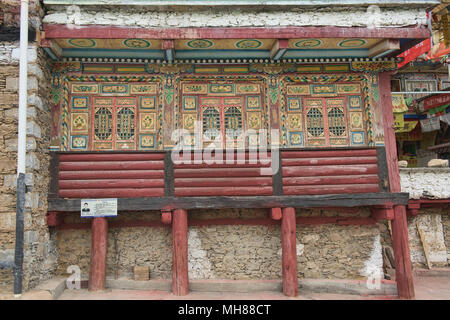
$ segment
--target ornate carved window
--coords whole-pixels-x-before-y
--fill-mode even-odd
[[[328,126],[330,133],[331,134],[335,136],[341,136],[345,134],[346,130],[345,116],[344,111],[337,107],[333,107],[328,110]]]
[[[324,131],[324,121],[322,111],[318,108],[310,108],[306,115],[307,123],[307,129],[309,134],[314,137],[319,137],[323,135]]]
[[[225,118],[224,116],[225,126],[226,136],[233,139],[237,139],[242,133],[242,114],[240,109],[236,107],[229,107],[225,112]]]
[[[111,140],[112,136],[113,124],[113,116],[112,112],[109,108],[105,107],[99,107],[101,108],[96,108],[94,118],[94,133],[97,140]]]
[[[135,131],[135,113],[133,109],[126,107],[122,107],[117,113],[117,133],[118,139],[123,140],[129,140],[134,139]]]
[[[203,134],[207,139],[212,140],[216,139],[216,137],[219,137],[221,133],[220,126],[220,114],[218,110],[216,108],[212,107],[204,108],[202,120],[203,124]]]

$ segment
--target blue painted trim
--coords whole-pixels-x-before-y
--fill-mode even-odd
[[[298,58],[343,58],[364,57],[368,57],[369,53],[369,49],[353,49],[349,50],[345,49],[324,49],[320,50],[304,49],[289,49],[282,58],[288,59],[289,58],[293,59]]]
[[[265,59],[270,58],[270,51],[266,50],[211,50],[176,50],[176,55],[177,59],[239,59],[258,58]]]
[[[90,49],[74,48],[69,49],[63,49],[61,54],[65,57],[74,57],[97,58],[131,58],[154,59],[164,59],[164,55],[162,50],[152,50],[126,49],[120,50],[98,49]]]
[[[54,54],[53,50],[47,47],[44,47],[43,49],[50,58],[55,61],[57,61],[60,59]]]

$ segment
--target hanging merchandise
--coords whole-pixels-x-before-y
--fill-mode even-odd
[[[395,128],[395,133],[406,133],[410,132],[415,129],[418,123],[418,121],[404,121],[404,123],[403,127],[399,128]]]
[[[408,109],[408,107],[402,94],[392,94],[392,98],[393,112],[396,113],[403,113],[407,111]]]
[[[403,129],[404,127],[405,122],[404,121],[404,113],[394,113],[394,127],[395,131]]]
[[[429,132],[437,130],[441,129],[440,128],[440,122],[439,117],[432,117],[434,118],[429,118],[421,120],[420,120],[422,132]]]

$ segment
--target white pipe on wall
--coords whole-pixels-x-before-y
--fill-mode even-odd
[[[28,41],[28,0],[21,0],[20,29],[20,62],[19,85],[19,99],[18,122],[18,147],[17,170],[17,174],[25,173],[26,146],[27,108],[27,63]]]

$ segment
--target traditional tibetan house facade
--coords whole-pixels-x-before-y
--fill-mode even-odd
[[[375,25],[366,25],[374,13],[366,5],[355,5],[355,1],[281,1],[254,7],[259,1],[237,1],[229,5],[212,1],[178,1],[169,7],[156,1],[143,1],[146,7],[124,7],[125,1],[116,1],[117,6],[103,7],[100,1],[71,1],[44,0],[47,10],[40,36],[40,45],[52,61],[51,68],[50,176],[47,223],[57,239],[58,253],[58,273],[65,274],[67,266],[78,265],[89,277],[90,290],[104,289],[106,276],[130,275],[134,266],[150,266],[150,278],[172,279],[172,291],[178,295],[188,294],[190,281],[197,279],[282,280],[283,293],[296,296],[301,278],[383,278],[382,245],[393,246],[398,294],[402,298],[414,298],[406,216],[407,194],[401,193],[396,151],[390,80],[391,74],[397,70],[396,54],[431,36],[425,20],[425,10],[439,1],[393,1],[390,6],[378,8]],[[116,218],[79,219],[80,199],[117,198],[119,214]]]

